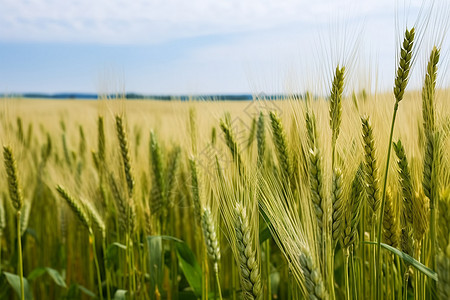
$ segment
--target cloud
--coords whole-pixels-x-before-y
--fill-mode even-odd
[[[16,0],[0,0],[2,9],[0,11],[0,41],[20,41],[67,42],[129,44],[154,44],[177,39],[208,35],[219,35],[264,30],[288,24],[309,24],[326,23],[340,12],[349,18],[356,18],[370,14],[379,14],[393,11],[394,7],[391,0],[344,0],[340,1],[330,0],[315,1],[305,0],[287,0],[283,1],[273,0],[190,0],[136,0],[132,1],[114,0],[79,0],[75,1],[41,0],[20,1]],[[413,0],[413,6],[420,1]]]

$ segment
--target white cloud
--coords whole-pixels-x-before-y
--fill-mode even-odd
[[[324,0],[320,1],[300,0],[190,0],[136,0],[132,1],[116,0],[85,0],[71,1],[49,0],[0,0],[0,41],[48,41],[116,43],[156,43],[179,38],[205,35],[223,34],[261,30],[289,24],[306,24],[327,22],[339,14],[349,18],[393,12],[394,5],[391,0]],[[413,7],[420,5],[421,0],[413,0]]]

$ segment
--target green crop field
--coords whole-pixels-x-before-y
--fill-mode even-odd
[[[257,98],[253,101],[132,101],[123,99],[91,101],[0,99],[0,139],[4,163],[0,170],[0,291],[0,299],[366,299],[450,299],[450,141],[450,95],[448,90],[436,88],[437,77],[448,75],[440,66],[440,48],[430,48],[420,90],[409,90],[407,84],[414,53],[415,31],[411,28],[403,35],[392,93],[344,93],[347,82],[345,66],[336,66],[326,97],[304,97],[288,96],[275,100]]]

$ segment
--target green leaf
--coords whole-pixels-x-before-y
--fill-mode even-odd
[[[46,268],[40,267],[33,269],[28,275],[27,278],[30,281],[32,281],[36,279],[41,276],[47,272]]]
[[[16,293],[19,298],[21,298],[21,291],[20,278],[18,275],[6,272],[3,272],[8,282],[13,289]],[[24,291],[25,296],[24,294],[26,300],[32,300],[33,298],[32,292],[27,279],[23,277]]]
[[[197,297],[201,296],[202,292],[202,273],[200,265],[198,263],[194,254],[187,244],[183,241],[174,237],[168,236],[159,236],[160,239],[168,240],[174,242],[176,246],[177,255],[179,262],[180,267],[188,282]],[[150,236],[146,238],[149,240],[159,237],[157,236]]]
[[[97,298],[97,296],[91,291],[84,287],[85,286],[79,285],[77,284],[78,289],[82,291],[82,292],[88,296],[90,296],[92,298]]]
[[[126,250],[127,248],[127,246],[117,242],[112,243],[110,246],[115,246],[121,249]]]
[[[397,255],[412,266],[416,268],[419,271],[426,275],[430,278],[436,281],[438,281],[438,277],[436,273],[409,255],[389,245],[382,243],[381,244],[382,247]],[[377,245],[377,243],[375,242],[364,242],[364,243],[373,245]]]
[[[107,246],[106,255],[107,267],[116,270],[119,268],[119,258],[120,260],[119,253],[119,249],[124,250],[128,249],[127,248],[126,246],[120,243],[116,242],[115,242]]]
[[[118,289],[115,293],[114,296],[114,300],[126,300],[126,296],[127,290]]]
[[[163,257],[162,240],[160,236],[147,236],[148,256],[148,265],[150,277],[150,291],[152,292],[157,289],[162,291],[163,271]]]
[[[54,281],[55,283],[61,287],[67,288],[67,286],[64,279],[60,273],[56,270],[51,268],[46,268],[46,270],[47,272]]]
[[[187,245],[188,244],[184,243],[176,243],[177,252],[177,256],[179,261],[180,266],[187,280],[197,296],[201,296],[202,280],[202,273],[201,268],[196,259],[195,256],[191,250]]]
[[[57,285],[62,287],[67,288],[67,286],[63,277],[57,270],[51,268],[47,268],[39,267],[31,271],[27,278],[30,282],[40,277],[46,273],[50,274],[49,275]]]

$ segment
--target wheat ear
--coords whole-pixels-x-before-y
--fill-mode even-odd
[[[218,272],[218,265],[220,261],[220,250],[218,238],[215,227],[214,221],[212,217],[211,212],[209,208],[205,208],[202,215],[201,224],[202,229],[205,242],[208,255],[214,264],[214,268],[215,272]]]
[[[313,149],[317,142],[317,137],[316,120],[315,116],[313,112],[307,111],[305,115],[305,118],[307,133],[309,143],[309,147]]]
[[[236,243],[238,252],[241,278],[241,284],[244,294],[244,299],[260,299],[262,295],[261,282],[261,277],[259,267],[259,263],[256,257],[256,251],[253,244],[253,235],[245,207],[238,203],[237,202],[235,209],[236,216],[235,223]]]
[[[64,199],[69,206],[72,210],[77,216],[80,222],[91,232],[90,219],[82,204],[81,204],[76,200],[66,191],[64,187],[63,187],[59,185],[56,188],[57,192],[58,192],[62,199]]]
[[[164,177],[164,173],[165,173],[163,160],[162,153],[160,146],[156,137],[153,131],[150,134],[150,148],[151,164],[154,181],[154,183],[152,186],[152,209],[153,213],[161,213],[161,210],[165,209],[166,205],[166,181]]]
[[[392,197],[391,191],[388,188],[386,195],[386,201],[384,210],[383,227],[383,238],[385,243],[393,247],[398,248],[399,242],[399,236],[398,225]]]
[[[3,153],[5,168],[7,173],[8,187],[12,205],[18,211],[22,210],[23,205],[23,201],[22,192],[20,187],[18,175],[16,162],[11,148],[6,145],[3,149]]]
[[[439,140],[435,128],[435,105],[434,103],[437,73],[437,67],[440,55],[440,49],[433,47],[427,66],[427,72],[425,77],[422,95],[422,109],[424,122],[425,144],[425,151],[423,165],[423,175],[422,184],[425,196],[427,196],[430,202],[430,225],[431,255],[431,268],[435,267],[436,245],[436,217],[437,191],[438,179],[437,177],[439,164],[437,155],[439,147]]]
[[[310,150],[309,157],[309,175],[311,198],[314,212],[316,216],[316,220],[318,225],[318,231],[317,235],[320,242],[322,238],[324,211],[323,207],[325,202],[323,194],[323,178],[321,162],[321,158],[319,150],[316,147],[314,150]]]
[[[271,111],[269,115],[270,117],[273,135],[274,143],[276,149],[279,162],[284,179],[288,182],[292,181],[292,165],[289,157],[287,141],[285,132],[281,121],[278,116]]]
[[[97,126],[98,128],[98,139],[97,144],[98,142],[97,148],[98,146],[97,153],[98,159],[101,164],[104,165],[106,156],[106,150],[105,152],[106,146],[106,142],[104,124],[104,120],[102,116],[98,116],[98,122]]]
[[[342,171],[338,168],[336,168],[333,173],[332,188],[332,193],[331,197],[332,201],[332,233],[333,243],[337,242],[341,239],[342,231],[344,224],[343,220],[345,208],[344,204],[343,189],[343,184]]]
[[[366,192],[368,205],[370,212],[368,218],[368,222],[370,226],[373,224],[373,221],[376,216],[380,204],[378,183],[379,181],[378,176],[378,172],[376,156],[373,132],[369,117],[361,117],[365,157],[364,158],[365,162],[364,167],[364,175],[366,187]]]
[[[192,196],[194,207],[194,214],[197,221],[200,225],[201,219],[201,208],[200,195],[198,178],[197,165],[195,160],[193,159],[189,159],[190,170],[191,176],[191,184]]]
[[[329,110],[330,116],[330,126],[332,130],[332,141],[333,149],[340,131],[341,118],[342,112],[342,97],[344,82],[344,77],[345,67],[339,68],[341,67],[337,66],[335,72],[332,84],[330,99],[330,106]]]
[[[257,127],[257,132],[256,134],[257,138],[258,158],[257,160],[258,166],[263,166],[265,158],[266,143],[265,138],[265,120],[264,115],[261,111],[258,118]]]
[[[414,42],[415,30],[413,27],[411,30],[406,30],[403,42],[400,53],[400,58],[395,81],[394,90],[394,95],[397,103],[403,99],[404,94],[409,78],[409,74],[411,66],[412,56],[412,51]]]
[[[393,144],[394,149],[396,153],[398,160],[398,171],[400,179],[400,182],[402,189],[404,208],[406,210],[405,215],[407,223],[411,225],[413,222],[412,218],[413,216],[413,211],[412,207],[413,199],[413,190],[411,178],[408,164],[404,148],[400,140],[398,142]]]
[[[352,181],[350,196],[346,204],[346,212],[344,216],[344,220],[342,242],[343,247],[347,248],[358,243],[358,225],[360,221],[360,213],[363,188],[362,181],[363,173],[361,163]]]
[[[131,199],[133,195],[134,184],[135,186],[134,179],[132,173],[130,159],[128,140],[124,126],[122,117],[116,114],[116,127],[117,135],[119,142],[123,164],[128,190],[128,195]]]
[[[237,165],[239,169],[240,170],[241,170],[242,164],[241,153],[232,130],[230,126],[230,121],[227,121],[228,117],[227,116],[225,122],[221,119],[220,124],[221,129],[225,136],[225,140],[228,147],[229,148],[232,155],[233,160]]]
[[[429,211],[430,213],[429,204],[429,200],[422,191],[420,191],[415,193],[412,206],[413,212],[413,224],[412,222],[415,242],[417,243],[416,249],[417,249],[416,253],[419,253],[421,243],[429,226]],[[415,258],[418,259],[418,257]]]
[[[320,269],[315,266],[310,256],[306,252],[304,253],[302,252],[299,257],[302,273],[304,277],[305,283],[306,288],[309,294],[309,299],[328,299],[328,294],[320,272]]]

